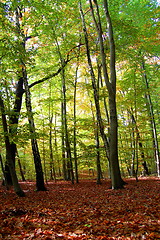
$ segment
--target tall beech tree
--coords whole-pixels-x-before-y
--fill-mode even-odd
[[[21,76],[23,79],[24,88],[26,97],[25,99],[26,101],[26,106],[29,124],[29,128],[31,136],[31,143],[34,160],[36,175],[36,185],[37,191],[42,191],[46,190],[44,183],[44,179],[40,155],[37,141],[36,136],[36,131],[34,121],[32,108],[31,101],[31,96],[28,81],[27,72],[26,67],[27,69],[26,60],[26,39],[27,39],[24,33],[24,31],[21,27],[20,20],[23,16],[22,9],[21,11],[22,6],[18,6],[15,11],[15,20],[16,28],[18,35],[18,39],[22,38],[22,41],[20,41],[21,45],[22,53],[22,55],[19,60],[21,64]]]
[[[108,25],[108,31],[110,51],[110,81],[108,74],[106,60],[106,55],[104,49],[103,38],[103,34],[100,17],[99,8],[97,1],[94,1],[94,3],[96,10],[94,9],[93,2],[90,0],[89,2],[92,16],[94,21],[98,36],[99,42],[100,54],[102,65],[103,70],[103,74],[108,92],[109,96],[109,103],[110,121],[110,125],[109,140],[110,138],[109,147],[109,159],[111,176],[112,184],[113,189],[123,188],[124,183],[121,177],[120,169],[119,165],[118,156],[118,134],[117,130],[118,126],[117,120],[116,99],[116,81],[115,58],[115,46],[114,41],[112,24],[110,16],[108,9],[108,5],[107,1],[104,1],[104,5],[105,13]],[[107,150],[108,146],[106,136],[104,133],[104,126],[102,125],[102,121],[100,112],[98,96],[96,87],[95,82],[95,76],[92,65],[89,46],[87,31],[81,4],[80,5],[81,13],[83,25],[83,29],[85,37],[87,55],[90,71],[94,92],[95,102],[98,120],[99,120],[99,124],[101,135],[103,139]],[[95,16],[95,12],[96,11],[96,18]],[[96,19],[97,16],[98,22]]]

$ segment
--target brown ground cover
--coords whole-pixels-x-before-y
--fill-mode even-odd
[[[80,239],[87,240],[92,239],[96,240],[115,239],[160,239],[160,179],[154,177],[152,178],[141,178],[138,183],[133,179],[126,179],[127,184],[123,190],[113,190],[109,189],[110,184],[110,180],[103,180],[101,185],[96,185],[96,180],[81,180],[79,184],[73,185],[69,182],[64,181],[50,182],[47,185],[48,191],[44,192],[35,192],[35,182],[22,182],[21,185],[26,195],[23,199],[16,196],[12,189],[8,191],[2,186],[0,186],[0,239],[12,239],[16,240],[21,239],[25,240],[34,239],[42,239],[46,240],[57,239],[72,239],[76,240]]]

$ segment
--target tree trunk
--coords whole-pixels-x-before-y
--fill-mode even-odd
[[[8,135],[8,131],[7,122],[5,114],[5,110],[3,100],[0,92],[0,106],[2,118],[2,122],[4,134],[5,143],[7,156],[7,161],[13,184],[15,193],[19,196],[21,197],[25,196],[25,195],[20,186],[18,182],[18,179],[16,174],[15,167],[11,152],[10,147],[10,143]]]
[[[51,116],[50,119],[49,124],[50,128],[49,135],[49,143],[50,157],[50,174],[51,174],[50,176],[53,181],[53,175],[54,177],[55,182],[56,180],[56,175],[54,163],[53,151],[52,146],[52,124],[53,116]]]
[[[55,153],[55,157],[57,161],[58,173],[60,177],[62,176],[61,171],[61,166],[59,157],[58,152],[57,136],[57,130],[56,129],[57,125],[56,114],[55,112],[55,118],[54,133],[54,139]]]
[[[108,23],[108,32],[110,51],[110,78],[111,88],[108,82],[107,86],[109,95],[109,102],[110,122],[110,156],[111,172],[112,188],[115,189],[123,188],[124,182],[121,177],[118,156],[118,123],[117,119],[116,98],[116,76],[115,61],[116,63],[115,54],[115,46],[113,33],[113,29],[111,20],[108,8],[108,4],[107,0],[104,0],[104,7],[105,11],[106,19]],[[106,71],[103,66],[104,71]],[[102,66],[104,65],[103,63]],[[107,78],[106,81],[107,83]]]
[[[149,85],[145,68],[145,63],[143,59],[142,63],[143,77],[145,81],[146,87],[146,91],[147,89],[145,96],[145,97],[147,101],[147,108],[149,113],[150,119],[150,123],[152,134],[153,139],[153,143],[154,155],[157,168],[157,174],[159,178],[160,176],[160,156],[158,143],[157,132],[155,120],[154,115],[153,106],[151,98],[149,91]]]
[[[118,189],[123,188],[124,183],[121,177],[120,169],[119,165],[118,156],[118,136],[117,131],[118,126],[117,119],[117,114],[116,107],[115,94],[112,95],[110,92],[109,96],[109,100],[110,116],[110,154],[110,159],[111,175],[112,185],[112,189]]]
[[[109,102],[110,124],[110,132],[109,136],[110,140],[109,147],[109,159],[111,174],[112,185],[112,189],[116,189],[123,188],[124,182],[121,177],[121,176],[118,157],[118,129],[117,131],[118,125],[117,121],[116,98],[116,81],[115,58],[115,46],[114,42],[112,25],[111,20],[108,9],[108,4],[106,0],[104,2],[104,6],[106,18],[109,26],[108,31],[109,35],[110,57],[110,82],[109,79],[107,69],[106,61],[106,57],[104,49],[103,40],[102,35],[103,37],[103,33],[101,25],[101,21],[99,13],[99,8],[97,2],[97,0],[94,0],[94,2],[96,10],[96,14],[98,21],[97,23],[97,21],[94,13],[94,9],[91,0],[89,0],[91,12],[95,25],[98,35],[99,39],[100,55],[102,63],[103,74],[108,91],[109,95]],[[87,33],[85,24],[84,19],[84,14],[82,14],[82,9],[81,12],[83,23],[83,27],[85,35],[86,46],[87,50],[88,62],[90,66],[91,77],[92,79],[92,83],[94,91],[94,95],[96,98],[96,90],[94,84],[95,77],[94,76],[93,69],[91,65],[91,58],[88,56],[90,55],[89,48]],[[99,122],[101,122],[99,112],[98,110],[97,114]],[[102,126],[100,126],[101,135],[103,135],[102,132],[103,134]],[[97,98],[95,102],[97,105]],[[105,137],[103,141],[106,141]]]
[[[64,111],[63,102],[62,100],[61,107],[61,132],[62,148],[62,158],[63,172],[63,176],[64,180],[67,180],[67,168],[66,164],[65,151],[65,145],[64,132],[65,134],[64,130],[65,132],[64,123]]]
[[[17,130],[19,117],[22,104],[22,97],[24,92],[23,87],[23,78],[21,77],[19,77],[16,87],[15,98],[14,106],[9,117],[10,124],[9,128],[9,132],[12,136],[13,135],[17,134]],[[10,150],[12,155],[14,166],[15,164],[16,148],[16,144],[13,142],[11,142],[10,145]],[[6,180],[10,186],[11,184],[12,186],[12,181],[11,177],[7,163],[5,163],[5,166]]]
[[[101,184],[101,181],[102,173],[100,159],[100,148],[99,133],[99,127],[97,115],[95,120],[93,105],[91,100],[90,99],[91,107],[92,114],[94,126],[95,143],[96,149],[96,159],[97,175],[97,184]],[[99,102],[99,75],[98,77],[97,86],[97,90],[98,100]],[[89,96],[89,91],[88,94]]]
[[[29,124],[31,137],[31,143],[34,160],[35,167],[36,173],[36,187],[37,191],[44,191],[46,190],[44,182],[44,179],[42,167],[41,160],[39,152],[38,145],[36,137],[36,133],[34,121],[32,109],[31,102],[31,97],[30,90],[28,84],[26,69],[25,65],[23,62],[23,67],[22,71],[23,75],[25,92],[26,98],[26,106],[28,117]]]
[[[16,156],[17,154],[19,168],[22,180],[22,181],[26,181],[22,167],[21,163],[17,149],[16,147]]]
[[[90,74],[91,76],[93,90],[94,94],[94,98],[96,109],[96,114],[98,122],[101,135],[102,138],[104,143],[105,151],[107,159],[109,160],[109,144],[106,135],[104,131],[104,125],[102,120],[100,107],[99,102],[98,94],[97,91],[96,80],[93,68],[90,54],[90,50],[89,46],[88,37],[84,15],[81,4],[80,5],[80,11],[82,20],[84,36],[85,38],[86,49],[88,62]]]
[[[134,154],[134,159],[136,155],[137,156],[136,159],[138,159],[138,153],[136,153],[136,149],[138,148],[139,145],[139,149],[141,153],[141,158],[143,162],[142,165],[144,168],[144,173],[148,175],[149,175],[149,173],[147,165],[145,159],[145,157],[143,149],[143,145],[141,140],[139,131],[137,125],[136,120],[132,112],[129,111],[129,112],[131,116],[133,126],[134,124],[133,133],[133,138],[134,136],[134,130],[136,133],[136,141],[134,141],[134,150],[133,148]],[[137,165],[138,167],[138,163],[137,161]],[[138,143],[138,147],[137,145]],[[138,173],[138,170],[137,171]]]
[[[67,168],[68,176],[67,175],[68,180],[72,180],[71,181],[74,185],[74,178],[73,165],[72,160],[71,149],[70,144],[68,131],[67,118],[67,112],[66,95],[66,82],[65,71],[63,68],[61,72],[62,80],[62,101],[63,101],[62,105],[63,109],[62,107],[63,114],[62,112],[63,120],[62,118],[64,129],[64,137],[66,150],[67,158],[67,164],[66,164]],[[65,61],[62,57],[58,41],[57,42],[57,37],[56,40],[57,48],[60,58],[61,62],[61,66],[63,66],[65,62]],[[64,164],[65,164],[65,162],[63,162]],[[65,167],[65,165],[63,166]]]
[[[23,28],[21,31],[20,19],[22,15],[21,9],[18,6],[15,11],[15,20],[17,33],[19,34],[19,38],[21,38],[22,40],[20,47],[21,47],[22,52],[22,56],[19,60],[20,63],[22,67],[21,74],[20,72],[22,80],[23,79],[22,83],[23,81],[25,91],[26,99],[26,105],[28,117],[29,124],[30,128],[31,140],[32,149],[34,160],[35,167],[36,173],[36,185],[37,191],[42,191],[46,190],[45,186],[44,185],[44,180],[42,168],[41,160],[38,147],[35,130],[34,120],[32,111],[31,100],[30,89],[29,89],[27,76],[26,65],[24,61],[26,57],[26,47],[25,49],[26,41],[26,37],[23,31]]]
[[[3,185],[5,185],[7,190],[9,190],[9,188],[6,178],[7,180],[5,170],[3,164],[2,157],[0,153],[0,163],[3,175],[4,179],[3,181],[4,181]]]
[[[95,138],[96,144],[96,158],[97,172],[97,184],[101,184],[102,173],[100,159],[100,149],[99,136],[98,123],[97,125]]]
[[[76,122],[77,124],[76,115],[76,101],[77,85],[78,69],[78,64],[76,68],[76,73],[74,85],[74,128],[73,132],[74,144],[74,157],[75,171],[75,175],[76,183],[79,183],[78,174],[78,170],[77,155],[77,148],[76,133]]]

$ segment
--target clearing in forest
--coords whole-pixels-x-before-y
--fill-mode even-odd
[[[4,186],[0,186],[0,239],[12,239],[16,240],[21,239],[25,240],[34,239],[42,239],[46,240],[57,239],[72,239],[76,240],[81,239],[86,240],[92,239],[96,240],[109,239],[160,239],[160,179],[156,178],[141,178],[138,183],[133,179],[126,179],[127,184],[123,190],[113,190],[109,189],[110,181],[106,180],[102,180],[102,185],[96,185],[96,181],[92,180],[81,180],[79,184],[73,185],[69,182],[64,181],[50,182],[47,185],[48,191],[44,192],[35,192],[35,182],[22,182],[21,185],[27,196],[20,199],[12,190],[6,191]]]

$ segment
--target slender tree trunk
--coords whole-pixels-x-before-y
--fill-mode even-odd
[[[157,174],[159,178],[160,176],[160,156],[158,143],[157,132],[155,120],[154,115],[153,106],[151,98],[149,91],[149,84],[147,76],[145,67],[145,63],[143,59],[142,64],[143,76],[146,86],[146,91],[147,89],[145,96],[145,97],[147,101],[147,108],[149,113],[150,119],[150,124],[152,133],[153,143],[154,155],[157,168]]]
[[[21,176],[22,181],[26,181],[23,171],[20,159],[19,160],[19,155],[18,158],[18,163]]]
[[[118,125],[117,121],[116,98],[116,82],[115,59],[115,49],[111,19],[108,10],[108,5],[106,0],[104,2],[104,6],[106,18],[109,26],[108,31],[109,35],[110,55],[110,82],[109,79],[107,69],[106,61],[106,57],[104,49],[103,40],[102,36],[103,34],[97,1],[93,0],[96,8],[96,14],[98,19],[98,23],[95,17],[93,5],[91,0],[89,0],[92,15],[98,35],[99,39],[100,55],[102,63],[103,74],[108,91],[109,95],[109,101],[110,123],[110,142],[108,148],[109,146],[109,159],[111,171],[112,189],[116,189],[123,188],[124,182],[121,177],[120,169],[119,165],[118,156]],[[87,51],[88,63],[90,68],[90,72],[92,80],[92,85],[94,90],[95,104],[99,103],[98,102],[97,95],[95,85],[95,78],[91,61],[90,54],[88,39],[87,32],[84,19],[84,15],[81,7],[81,14],[83,25],[83,29],[85,36],[86,47]],[[98,120],[100,124],[101,122],[99,109],[96,107],[98,111],[97,112]],[[102,130],[102,126],[100,126],[100,129],[102,137],[104,137],[103,134],[104,130]],[[104,138],[105,143],[107,139]]]
[[[99,134],[98,125],[97,123],[96,134],[95,138],[96,144],[96,158],[97,172],[97,184],[101,184],[102,173],[100,159],[100,149]]]
[[[31,103],[31,98],[30,89],[28,83],[26,67],[25,61],[26,55],[26,47],[25,49],[26,42],[26,38],[22,28],[22,31],[19,18],[20,19],[22,15],[21,9],[18,6],[15,11],[16,17],[15,15],[16,28],[20,38],[24,37],[21,43],[22,56],[19,60],[22,67],[22,71],[21,72],[23,80],[24,87],[26,98],[26,105],[28,117],[29,125],[30,126],[31,140],[32,149],[34,160],[35,167],[36,173],[36,185],[37,191],[42,191],[46,190],[45,186],[44,185],[44,180],[42,168],[41,160],[39,152],[37,140],[35,134],[36,133],[35,128],[33,115]]]
[[[12,181],[14,188],[15,193],[19,196],[21,197],[25,196],[25,195],[18,182],[18,179],[16,174],[15,167],[11,152],[10,147],[10,143],[8,135],[8,131],[7,122],[5,114],[5,110],[3,100],[0,92],[0,106],[2,118],[2,122],[4,134],[5,143],[7,156],[7,161],[9,168],[10,173],[11,175]]]
[[[107,121],[108,127],[108,131],[107,135],[109,136],[110,131],[110,122],[108,109],[105,95],[103,98],[103,100],[104,108]],[[101,67],[103,66],[99,65],[98,68],[98,74],[99,72],[98,76],[99,75],[101,87],[103,87],[103,83],[102,76]],[[110,174],[111,174],[110,171],[110,161],[108,161],[108,171],[109,179],[111,177]],[[109,144],[110,140],[108,136],[108,142]]]
[[[141,153],[141,158],[143,162],[142,164],[144,168],[144,174],[150,175],[149,174],[149,173],[147,165],[145,159],[144,151],[143,150],[143,146],[140,136],[139,130],[137,126],[136,120],[132,112],[129,111],[131,115],[132,123],[134,125],[133,132],[133,138],[134,136],[134,132],[136,132],[136,142],[134,138],[134,144],[133,148],[134,146],[133,152],[134,150],[134,160],[135,158],[136,157],[137,160],[139,158],[137,157],[136,156],[138,156],[138,153],[136,153],[136,149],[137,149],[139,145],[139,149]],[[138,162],[136,165],[138,166]],[[137,171],[138,173],[138,170]]]
[[[135,129],[133,126],[132,128],[131,141],[132,155],[131,170],[130,169],[131,176],[135,176],[136,175],[135,166],[136,152],[136,148],[135,133]]]
[[[92,101],[90,101],[91,105],[92,117],[93,117],[94,129],[95,140],[96,152],[96,159],[97,175],[97,184],[101,184],[101,181],[102,173],[100,159],[100,151],[99,147],[100,149],[99,134],[99,128],[98,121],[99,120],[95,119],[93,107]],[[88,94],[89,96],[89,93]]]
[[[62,176],[61,171],[61,166],[59,157],[58,153],[58,149],[57,136],[57,129],[56,131],[57,126],[56,113],[55,114],[55,118],[54,133],[54,139],[55,153],[55,157],[57,161],[58,173],[60,177]]]
[[[16,156],[17,154],[19,168],[22,180],[22,181],[26,181],[22,167],[21,163],[17,149],[16,147]]]
[[[66,149],[67,159],[67,167],[68,177],[67,175],[68,180],[72,180],[71,181],[74,185],[74,178],[73,165],[72,160],[71,149],[70,144],[68,131],[67,118],[67,112],[66,95],[66,82],[65,71],[63,68],[61,72],[62,80],[62,93],[63,105],[62,103],[63,110],[63,114],[64,132],[64,137]],[[62,57],[58,41],[57,42],[57,38],[55,39],[56,41],[58,53],[60,57],[61,62],[61,66],[63,66],[65,61],[64,60]]]
[[[54,175],[54,179],[56,182],[56,175],[54,163],[53,151],[52,144],[52,126],[53,114],[50,119],[49,126],[50,124],[49,139],[49,143],[50,157],[50,168],[51,178],[52,180]]]
[[[97,184],[101,184],[101,181],[102,173],[100,159],[100,148],[99,133],[99,127],[97,115],[95,119],[93,105],[91,100],[90,99],[91,107],[92,114],[94,126],[95,143],[96,149],[96,159],[97,175]],[[96,86],[97,84],[97,88],[98,102],[99,100],[99,83],[100,77],[98,73],[98,80]],[[88,94],[89,96],[89,91]],[[98,69],[99,71],[99,68]]]
[[[103,98],[104,108],[106,116],[108,127],[110,123],[108,109],[105,95]],[[101,86],[103,89],[103,83],[101,70],[101,66],[98,66],[98,69],[100,81]],[[108,134],[109,132],[109,127],[108,129]]]
[[[104,125],[102,120],[100,108],[98,95],[97,90],[96,81],[94,72],[93,68],[90,54],[90,50],[89,46],[88,37],[84,15],[81,4],[80,5],[80,11],[82,20],[84,36],[85,38],[86,49],[88,62],[90,74],[91,76],[93,90],[94,94],[94,98],[96,109],[96,113],[98,122],[101,135],[102,138],[104,143],[105,149],[105,151],[107,159],[109,159],[109,144],[106,135],[104,131]]]
[[[64,121],[65,137],[66,150],[67,156],[67,164],[68,170],[67,168],[68,174],[68,180],[71,180],[73,184],[74,182],[74,177],[72,161],[71,151],[69,139],[68,130],[67,119],[66,102],[66,90],[65,77],[63,73],[62,74],[62,85],[63,99],[64,113],[63,118],[64,116]]]
[[[8,178],[6,178],[5,167],[4,169],[1,153],[0,156],[0,163],[3,174],[4,180],[4,185],[5,185],[7,190],[9,190],[9,186],[6,179]]]
[[[13,135],[17,134],[17,130],[19,117],[22,104],[22,97],[24,92],[23,87],[23,78],[21,77],[19,77],[16,87],[15,98],[14,106],[9,117],[10,124],[9,128],[9,132],[12,136]],[[12,156],[14,164],[15,164],[16,148],[16,144],[12,141],[10,144],[10,149]],[[6,181],[7,181],[9,185],[12,185],[12,181],[8,166],[5,162]]]
[[[77,155],[77,146],[76,131],[76,126],[77,128],[76,123],[77,123],[76,116],[76,100],[77,86],[78,70],[78,64],[76,68],[76,73],[74,85],[74,128],[73,132],[74,144],[74,157],[75,171],[75,175],[76,183],[79,183],[78,174],[78,170]]]
[[[63,170],[63,174],[64,180],[67,180],[67,168],[66,164],[65,151],[65,141],[64,136],[65,132],[64,123],[64,111],[63,102],[62,100],[61,107],[61,133],[62,137],[61,135],[62,145],[62,160]]]
[[[63,77],[63,85],[62,85],[64,97],[64,119],[65,135],[65,142],[66,146],[67,160],[68,180],[71,180],[74,185],[74,177],[73,166],[72,161],[71,150],[69,138],[68,131],[67,118],[66,103],[66,92],[65,81]]]
[[[26,105],[28,117],[29,124],[31,137],[31,143],[34,160],[35,167],[36,173],[36,185],[37,191],[44,191],[46,190],[44,182],[43,170],[42,169],[41,159],[40,155],[37,141],[36,137],[36,133],[34,121],[32,109],[31,102],[31,97],[30,90],[28,84],[26,69],[24,64],[22,65],[24,65],[22,70],[23,72],[24,85],[26,98]]]

